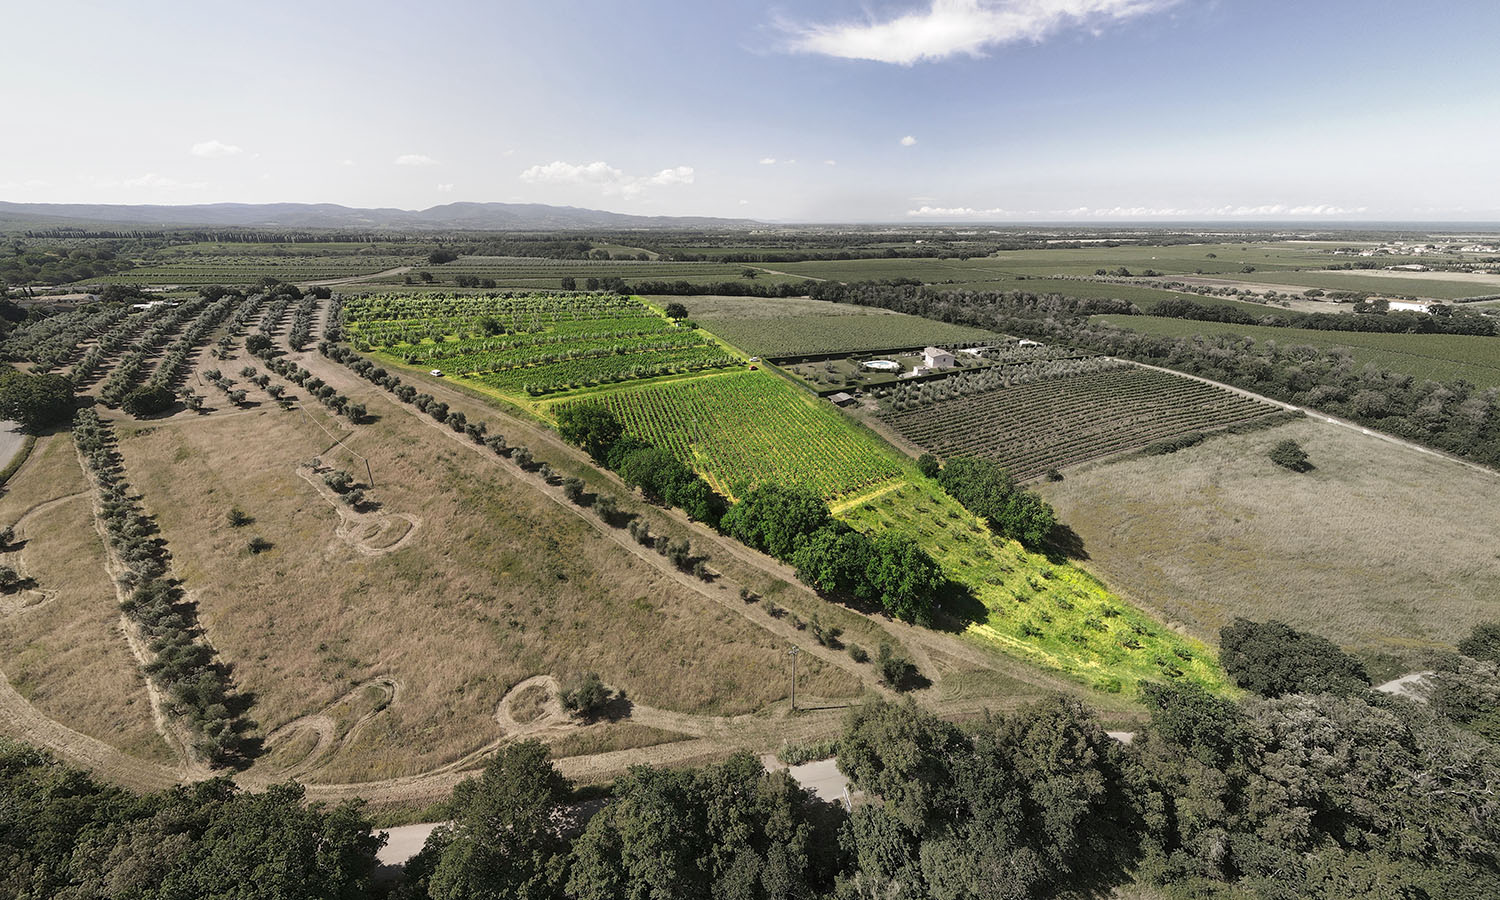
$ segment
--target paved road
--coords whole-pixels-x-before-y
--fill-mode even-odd
[[[377,854],[378,863],[387,866],[402,866],[421,850],[430,834],[440,823],[424,823],[412,825],[400,826],[376,832],[387,836],[387,843]]]
[[[0,470],[9,464],[21,448],[24,438],[17,423],[10,421],[0,421]]]

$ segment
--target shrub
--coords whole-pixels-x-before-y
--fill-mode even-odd
[[[1309,461],[1306,453],[1295,440],[1287,439],[1275,445],[1268,454],[1269,458],[1277,465],[1295,472],[1306,472],[1313,468]]]
[[[789,766],[793,766],[834,757],[838,752],[838,743],[836,739],[824,739],[811,741],[783,744],[776,754],[778,761]]]
[[[605,686],[597,673],[590,672],[586,674],[573,676],[560,687],[558,698],[565,709],[586,720],[594,719],[602,713],[614,694]]]
[[[584,484],[581,479],[574,477],[570,477],[563,480],[562,487],[562,491],[565,497],[571,502],[578,503],[584,492]]]
[[[274,546],[271,541],[259,536],[252,538],[248,545],[249,551],[253,554],[259,554],[269,550]]]
[[[227,514],[227,520],[232,527],[241,527],[252,523],[254,519],[238,507],[232,507]]]
[[[916,673],[915,668],[908,659],[894,651],[890,644],[882,642],[877,653],[875,665],[883,683],[895,690],[902,691],[909,689]]]
[[[345,471],[334,472],[326,473],[323,478],[325,484],[336,492],[341,494],[347,492],[351,488],[354,483],[354,478],[349,472]]]
[[[1346,694],[1369,685],[1370,680],[1361,661],[1344,652],[1330,640],[1315,634],[1299,631],[1280,621],[1254,622],[1238,617],[1220,630],[1220,661],[1226,673],[1241,687],[1267,697],[1277,697],[1285,694],[1330,692]]]
[[[8,565],[0,565],[0,591],[10,592],[16,588],[20,581],[20,576],[16,569]]]
[[[847,646],[847,651],[852,660],[857,663],[866,663],[869,659],[869,655],[867,651],[859,645],[851,643]]]
[[[6,548],[13,544],[15,539],[15,531],[14,526],[6,526],[0,530],[0,549]]]

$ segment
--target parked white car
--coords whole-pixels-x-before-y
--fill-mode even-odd
[[[439,369],[434,369],[430,371],[430,375],[436,377],[443,377],[443,372]]]

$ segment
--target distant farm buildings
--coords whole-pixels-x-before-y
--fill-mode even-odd
[[[842,407],[849,406],[855,402],[855,398],[846,392],[837,392],[827,398],[836,405]]]
[[[862,368],[882,372],[897,372],[901,371],[902,367],[900,363],[892,360],[879,359],[881,360],[873,360],[862,363]]]
[[[1388,303],[1388,310],[1392,312],[1401,311],[1408,311],[1424,313],[1430,313],[1430,303],[1420,301],[1398,300],[1390,300]]]

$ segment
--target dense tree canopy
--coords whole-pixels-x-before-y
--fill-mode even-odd
[[[66,376],[54,374],[36,375],[10,370],[0,376],[0,418],[17,422],[27,432],[36,433],[50,426],[70,420],[73,409],[73,385]]]
[[[623,433],[623,426],[610,410],[598,403],[574,403],[561,406],[556,413],[559,431],[565,439],[583,448],[597,462],[605,463],[610,449]]]
[[[1262,623],[1238,618],[1220,630],[1220,661],[1226,672],[1239,686],[1266,697],[1274,697],[1292,693],[1332,692],[1343,693],[1369,686],[1370,680],[1361,662],[1343,651],[1331,641],[1318,635],[1297,630],[1282,622],[1273,620]]]
[[[1002,466],[991,460],[972,457],[957,456],[947,460],[937,474],[938,481],[945,490],[972,512],[986,519],[996,532],[1036,547],[1046,541],[1057,523],[1056,516],[1051,506],[1034,493],[1020,488]]]

